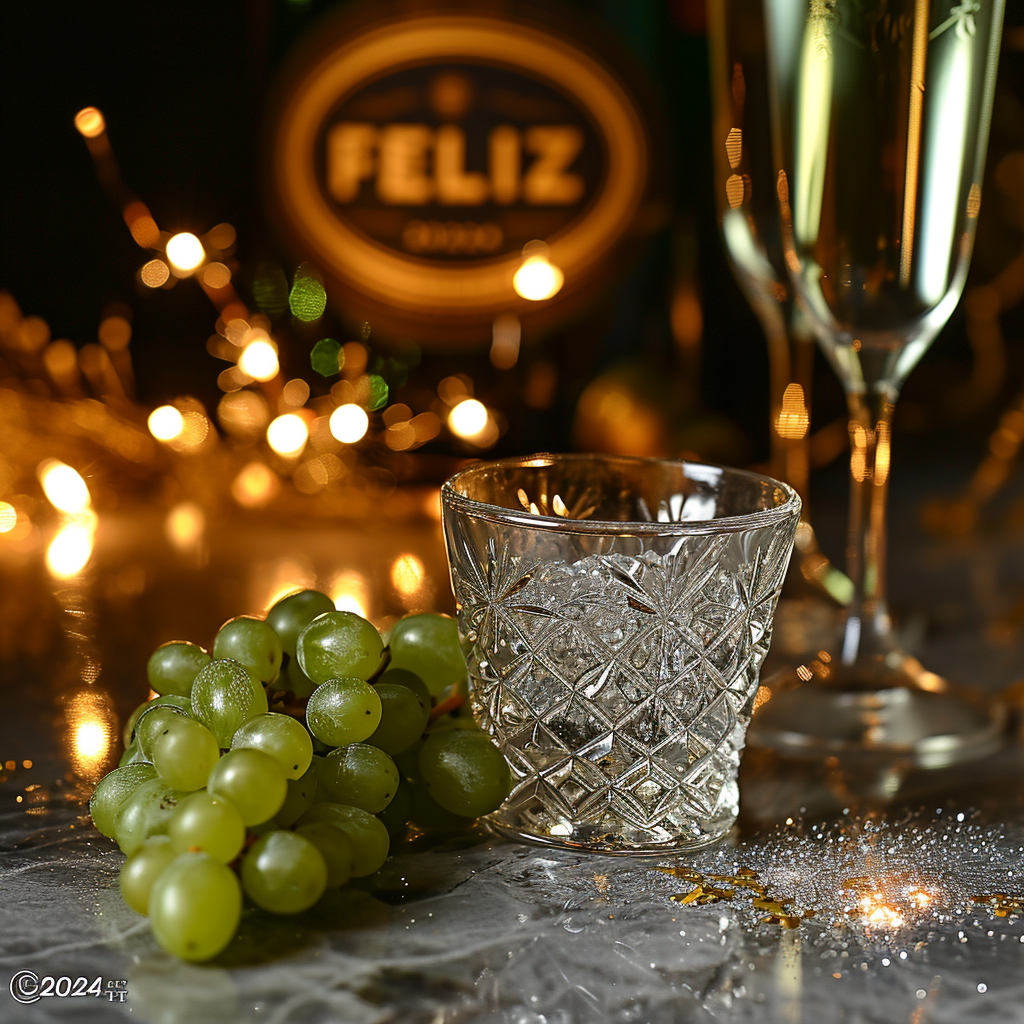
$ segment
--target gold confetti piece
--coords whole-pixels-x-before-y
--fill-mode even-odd
[[[683,866],[656,866],[654,869],[660,872],[684,879],[689,881],[702,882],[704,878],[703,874],[691,868]]]
[[[757,873],[752,869],[745,867],[741,867],[736,871],[737,875],[748,877],[756,877]]]
[[[684,905],[696,902],[706,894],[702,885],[697,885],[688,894],[676,894],[669,897],[673,901]]]

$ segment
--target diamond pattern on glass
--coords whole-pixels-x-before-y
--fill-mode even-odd
[[[514,772],[513,795],[493,819],[518,831],[623,849],[713,837],[729,828],[737,812],[736,770],[792,540],[792,529],[764,528],[728,533],[690,535],[676,539],[668,552],[586,554],[575,561],[534,557],[488,538],[475,545],[467,532],[449,539],[461,631],[472,676],[474,712],[505,752]]]

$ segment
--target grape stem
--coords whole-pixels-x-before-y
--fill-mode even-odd
[[[464,695],[456,689],[447,697],[436,705],[430,712],[428,723],[432,723],[437,719],[443,715],[454,711],[463,705],[465,701]]]
[[[390,647],[386,646],[383,650],[381,664],[369,679],[367,680],[372,686],[389,667],[391,659]]]
[[[285,714],[304,722],[306,718],[306,708],[309,698],[298,698],[292,690],[278,692],[280,700],[273,703],[270,708],[277,713]]]

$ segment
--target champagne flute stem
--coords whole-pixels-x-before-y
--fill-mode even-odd
[[[843,636],[842,661],[844,665],[886,654],[895,648],[886,596],[886,513],[891,443],[891,426],[896,394],[888,388],[881,386],[868,392],[852,391],[847,394],[851,451],[850,468],[850,502],[847,569],[854,586],[853,597],[848,607]]]

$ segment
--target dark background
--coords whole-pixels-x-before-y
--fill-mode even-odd
[[[208,300],[191,281],[166,291],[137,290],[134,274],[145,258],[102,189],[72,117],[85,105],[100,107],[126,184],[150,206],[161,229],[203,232],[223,220],[237,226],[242,298],[247,298],[246,276],[262,258],[280,256],[264,218],[259,189],[260,131],[264,104],[277,66],[292,42],[323,15],[346,4],[283,0],[222,0],[216,3],[54,5],[6,6],[0,33],[3,145],[0,174],[0,287],[11,291],[25,312],[46,318],[54,337],[67,337],[81,345],[94,340],[104,307],[124,301],[133,309],[133,354],[141,401],[152,405],[187,392],[213,405],[220,363],[204,350],[215,316]],[[560,8],[582,25],[610,31],[648,75],[667,130],[668,169],[673,208],[671,223],[623,272],[610,308],[545,337],[540,345],[564,365],[585,350],[576,374],[562,374],[557,406],[528,430],[511,430],[502,447],[529,447],[544,433],[548,448],[568,446],[571,405],[592,374],[627,358],[654,382],[678,371],[667,317],[672,275],[691,272],[702,297],[704,324],[698,391],[702,405],[738,425],[747,442],[738,457],[754,461],[767,456],[767,365],[762,334],[728,271],[717,233],[712,197],[708,79],[702,0],[566,0]],[[992,408],[951,430],[942,412],[941,395],[970,371],[971,357],[960,310],[911,378],[896,429],[955,446],[977,447],[1020,381],[1022,317],[1018,308],[1002,318],[1009,359],[1003,395]],[[1024,25],[1024,0],[1010,0],[1003,39],[1016,39],[1016,50],[1004,47],[989,161],[1024,146],[1024,43],[1011,31]],[[971,282],[988,280],[1020,250],[1021,238],[987,185]],[[815,389],[815,427],[842,412],[841,394],[831,374],[823,366]],[[450,372],[470,357],[437,357],[439,373]],[[286,367],[302,373],[306,354],[285,352]]]

